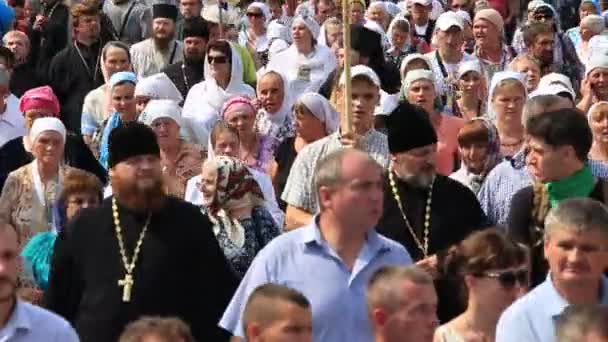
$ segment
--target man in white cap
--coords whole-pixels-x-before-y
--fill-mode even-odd
[[[608,55],[598,53],[592,56],[586,66],[585,77],[581,84],[581,92],[582,98],[576,107],[585,113],[588,111],[593,104],[599,101],[608,101]]]
[[[177,7],[170,4],[159,3],[153,5],[152,10],[153,19],[152,24],[153,33],[152,37],[136,44],[131,47],[132,65],[134,71],[139,79],[146,77],[159,72],[165,67],[169,65],[183,60],[183,43],[175,39],[177,12]]]
[[[414,29],[412,33],[414,37],[421,39],[427,42],[427,44],[431,44],[432,35],[435,29],[435,21],[430,19],[430,15],[432,8],[432,0],[406,0],[411,4],[410,15],[410,21],[413,25]]]
[[[294,162],[283,193],[281,198],[288,204],[286,212],[286,229],[292,229],[309,223],[312,216],[318,209],[318,201],[313,191],[312,182],[317,161],[330,152],[351,146],[356,146],[367,153],[385,168],[389,165],[388,153],[388,144],[386,136],[377,131],[373,127],[375,109],[380,99],[380,82],[378,76],[368,66],[358,65],[351,68],[352,90],[353,133],[343,133],[337,132],[307,146],[299,152]],[[338,88],[338,102],[343,103],[344,75],[341,76]]]
[[[450,11],[442,14],[438,19],[435,26],[437,50],[427,54],[432,66],[432,70],[436,78],[437,94],[441,97],[446,109],[451,109],[455,100],[455,92],[456,88],[455,83],[457,79],[456,75],[460,64],[467,61],[474,60],[476,58],[463,52],[462,47],[464,43],[464,23],[461,17],[455,13]]]

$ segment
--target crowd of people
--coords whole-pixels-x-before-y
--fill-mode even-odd
[[[228,0],[2,0],[0,10],[0,341],[169,342],[213,341],[290,342],[587,342],[608,341],[608,158],[608,2],[597,0],[354,0]]]

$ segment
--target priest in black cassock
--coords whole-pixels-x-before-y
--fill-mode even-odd
[[[172,81],[185,99],[191,87],[204,80],[204,60],[206,53],[206,49],[209,38],[209,32],[207,24],[203,18],[199,16],[192,18],[184,19],[182,28],[184,47],[184,58],[183,62],[174,63],[166,67],[162,70]]]
[[[402,101],[386,120],[388,131],[388,143],[391,156],[391,164],[387,179],[384,202],[384,213],[378,225],[378,232],[403,244],[417,264],[437,275],[448,248],[460,242],[472,232],[486,226],[486,218],[474,193],[458,182],[437,173],[435,164],[437,137],[427,113],[420,107]],[[459,294],[448,291],[443,292],[438,284],[440,303],[439,317],[443,322],[458,312],[454,301]]]
[[[126,325],[144,315],[176,316],[188,323],[198,341],[222,341],[224,337],[217,324],[236,287],[237,282],[216,240],[210,221],[194,206],[175,198],[164,195],[161,178],[160,154],[154,131],[140,123],[130,123],[112,130],[109,142],[109,162],[113,196],[105,200],[99,208],[82,211],[58,237],[53,260],[49,286],[45,296],[46,306],[72,323],[83,342],[115,342]]]

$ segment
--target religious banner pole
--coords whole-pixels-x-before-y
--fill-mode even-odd
[[[344,133],[350,133],[353,131],[352,122],[352,98],[351,63],[351,30],[350,25],[351,21],[350,12],[350,0],[342,0],[343,37],[344,61],[343,71],[345,79],[343,91],[344,93],[344,108],[341,119],[341,128]]]
[[[218,18],[219,38],[222,39],[224,35],[223,28],[223,21],[222,10],[224,6],[224,5],[222,2],[222,0],[218,0]]]

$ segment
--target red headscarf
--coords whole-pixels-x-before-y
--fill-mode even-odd
[[[19,104],[19,110],[23,113],[33,109],[48,109],[52,112],[55,117],[59,117],[60,111],[60,105],[58,100],[51,87],[47,86],[43,86],[41,87],[34,88],[25,92],[20,99]]]

